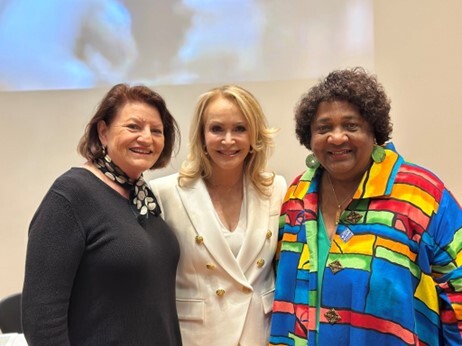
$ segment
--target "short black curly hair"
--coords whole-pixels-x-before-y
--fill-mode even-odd
[[[382,145],[391,138],[392,125],[389,113],[391,108],[390,101],[385,92],[383,87],[377,80],[376,76],[366,72],[364,68],[360,67],[355,67],[350,69],[336,70],[328,74],[326,78],[321,81],[302,96],[295,110],[296,132],[297,137],[302,145],[311,151],[311,124],[316,114],[318,107],[321,102],[340,101],[346,101],[358,107],[360,114],[370,125],[373,131],[377,144]]]

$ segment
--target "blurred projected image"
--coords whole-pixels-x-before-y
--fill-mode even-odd
[[[0,89],[9,90],[80,88],[86,88],[107,83],[111,84],[118,80],[126,78],[137,57],[137,44],[132,34],[130,12],[121,2],[114,0],[47,0],[43,1],[27,0],[0,0]]]
[[[289,1],[271,0],[48,0],[0,0],[0,90],[22,90],[87,88],[107,85],[122,81],[157,84],[214,83],[315,78],[335,68],[357,65],[373,68],[373,9],[371,0],[293,0]]]

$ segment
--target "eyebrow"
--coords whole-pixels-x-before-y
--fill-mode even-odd
[[[133,121],[147,123],[151,124],[151,120],[148,120],[144,119],[142,115],[131,115],[126,119],[127,123],[129,121]],[[163,125],[163,123],[162,119],[157,120],[156,118],[155,123],[155,125],[159,125],[157,124]]]
[[[139,121],[140,119],[140,117],[139,116],[131,115],[124,121]]]
[[[209,125],[225,125],[225,122],[217,120],[211,120],[210,122],[209,120]],[[247,126],[247,123],[245,122],[240,121],[240,122],[230,124],[233,126]]]
[[[342,119],[340,120],[350,120],[363,119],[362,116],[355,115],[351,114],[353,115],[348,115],[342,116]],[[319,117],[314,120],[313,123],[317,122],[322,123],[327,123],[331,121],[331,118],[326,116],[324,118],[324,116],[320,118]]]

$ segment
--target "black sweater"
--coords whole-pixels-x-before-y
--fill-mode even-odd
[[[127,200],[87,170],[82,168],[73,168],[56,180],[48,192],[34,216],[30,225],[22,306],[23,329],[28,345],[182,345],[175,305],[175,278],[179,252],[178,242],[161,217],[150,216],[143,225],[139,224]]]

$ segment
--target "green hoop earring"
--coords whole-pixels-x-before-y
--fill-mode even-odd
[[[308,168],[315,169],[319,167],[320,165],[320,164],[316,157],[313,153],[310,153],[306,158],[305,163]]]
[[[374,145],[372,152],[372,160],[376,163],[380,163],[384,161],[386,157],[386,153],[383,147],[378,145]]]

